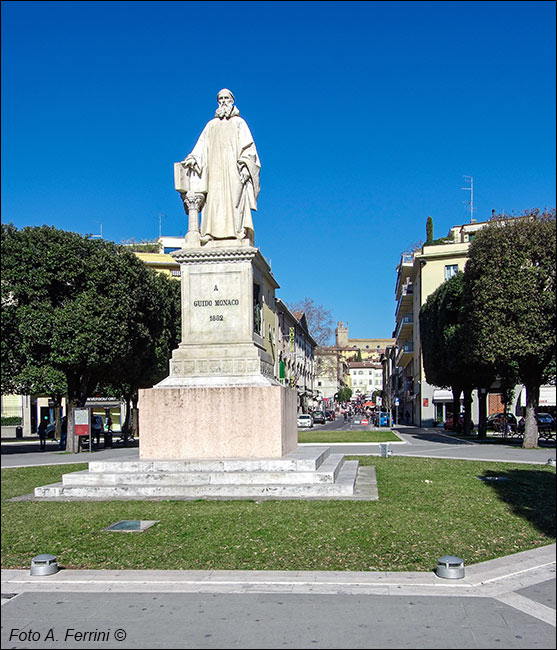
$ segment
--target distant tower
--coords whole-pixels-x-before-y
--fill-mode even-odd
[[[348,325],[345,327],[343,322],[338,322],[337,327],[335,330],[336,347],[348,347]]]

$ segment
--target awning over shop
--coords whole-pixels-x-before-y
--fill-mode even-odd
[[[99,408],[117,408],[121,406],[121,401],[111,398],[88,398],[85,405],[86,407]]]
[[[556,406],[556,400],[557,386],[546,385],[548,386],[541,386],[538,405],[540,408],[544,406]],[[520,405],[525,408],[526,404],[526,390],[524,387],[521,392],[520,399]]]
[[[433,402],[453,402],[453,395],[451,390],[443,389],[435,389],[433,396]]]

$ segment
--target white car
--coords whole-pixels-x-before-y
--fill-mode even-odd
[[[307,414],[301,414],[297,416],[297,426],[301,428],[312,428],[313,426],[313,419],[311,415]]]

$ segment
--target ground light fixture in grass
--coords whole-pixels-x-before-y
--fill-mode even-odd
[[[333,431],[323,430],[305,430],[298,432],[298,443],[305,443],[326,444],[337,443],[371,443],[394,442],[401,442],[401,438],[390,430],[376,430],[372,431],[358,430]]]
[[[379,501],[249,501],[179,501],[43,502],[31,500],[9,501],[13,497],[32,493],[35,487],[59,481],[63,473],[87,469],[85,464],[3,469],[2,474],[2,568],[28,568],[29,560],[46,549],[57,557],[59,565],[68,569],[269,570],[433,571],[439,558],[449,553],[461,557],[467,566],[555,542],[555,470],[552,466],[426,458],[359,456],[360,465],[375,465],[379,491]],[[113,535],[101,529],[123,519],[160,521],[140,535]],[[479,481],[477,476],[509,477],[508,481]]]
[[[104,531],[115,532],[143,532],[158,522],[158,520],[121,520],[103,529]]]

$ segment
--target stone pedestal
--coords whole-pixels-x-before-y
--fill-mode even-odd
[[[296,407],[296,392],[276,384],[275,386],[180,387],[161,387],[140,391],[140,459],[280,458],[297,447]]]
[[[152,389],[139,391],[140,458],[144,459],[225,458],[281,457],[297,447],[296,409],[297,403],[295,390],[283,386],[274,379],[274,291],[278,287],[262,254],[246,240],[237,241],[210,241],[203,246],[190,245],[172,254],[181,266],[182,308],[182,340],[172,355],[169,376]]]

